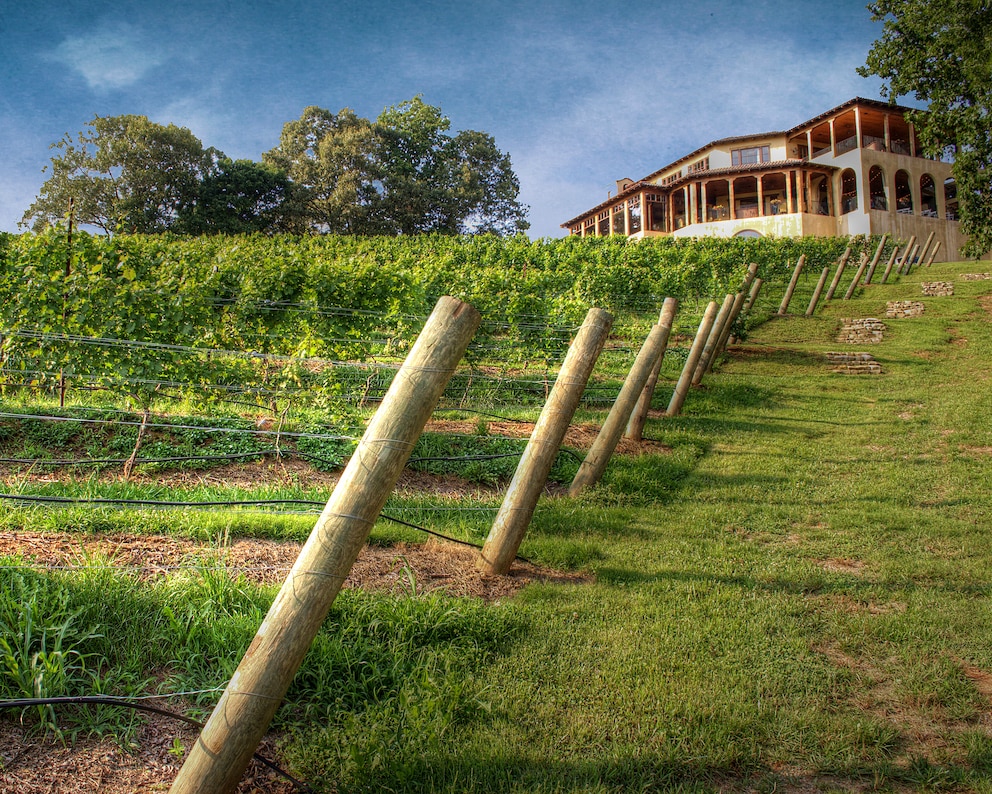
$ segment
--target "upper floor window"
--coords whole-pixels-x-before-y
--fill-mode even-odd
[[[739,166],[770,162],[770,147],[766,145],[754,147],[731,150],[732,158],[732,166]]]
[[[706,157],[687,166],[686,171],[687,173],[691,173],[709,170],[709,157]]]

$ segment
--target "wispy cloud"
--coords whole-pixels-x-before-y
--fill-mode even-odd
[[[104,22],[91,31],[65,38],[55,49],[48,53],[49,59],[63,64],[81,75],[91,89],[102,91],[126,88],[140,81],[149,71],[167,60],[167,54],[136,27],[126,22]]]

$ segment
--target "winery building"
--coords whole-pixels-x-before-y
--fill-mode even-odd
[[[637,181],[620,179],[614,196],[561,225],[573,235],[598,236],[621,234],[634,238],[654,236],[827,236],[888,233],[904,240],[913,235],[924,240],[932,231],[947,252],[957,252],[966,240],[959,230],[956,187],[949,163],[924,156],[913,125],[905,118],[909,108],[858,97],[788,130],[716,140]]]

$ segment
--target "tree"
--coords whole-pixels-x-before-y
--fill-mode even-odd
[[[927,111],[909,114],[927,154],[937,156],[949,149],[953,157],[953,174],[957,184],[962,230],[970,237],[963,253],[978,257],[992,250],[992,73],[992,4],[987,0],[879,0],[868,5],[875,21],[884,21],[883,36],[873,44],[864,67],[858,70],[863,76],[876,75],[887,81],[881,93],[892,101],[909,94],[929,104]]]
[[[175,226],[176,231],[185,234],[246,234],[255,232],[274,233],[291,229],[293,225],[289,209],[292,205],[290,181],[284,173],[273,166],[242,159],[233,161],[222,157],[200,183],[193,199],[181,208]]]
[[[25,225],[32,221],[35,231],[55,223],[65,215],[69,198],[73,198],[77,222],[95,226],[109,234],[118,231],[145,233],[161,232],[172,228],[183,209],[194,200],[203,175],[211,170],[220,153],[215,150],[205,150],[200,140],[187,129],[173,125],[163,126],[152,122],[144,115],[96,116],[89,124],[90,131],[79,133],[77,144],[67,135],[52,146],[62,152],[51,159],[51,175],[42,186],[41,193],[20,222]]]
[[[263,162],[285,172],[294,185],[294,215],[299,231],[316,231],[328,233],[372,233],[376,231],[374,218],[380,197],[377,187],[376,134],[370,122],[345,108],[336,114],[316,106],[305,107],[300,119],[284,124],[279,146],[263,154]]]
[[[527,229],[526,208],[518,202],[519,186],[508,156],[498,150],[491,135],[471,130],[450,136],[450,120],[436,107],[427,104],[419,97],[384,110],[373,123],[345,108],[336,114],[316,106],[306,107],[300,119],[284,125],[279,146],[263,155],[263,161],[284,170],[292,181],[301,217],[309,230],[340,233],[378,234],[457,233],[486,232],[510,234]]]

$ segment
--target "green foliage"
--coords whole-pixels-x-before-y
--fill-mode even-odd
[[[986,0],[882,0],[868,4],[875,21],[884,21],[883,36],[873,44],[864,67],[859,70],[863,76],[876,75],[886,82],[882,93],[895,101],[908,94],[928,104],[927,110],[910,113],[926,153],[937,157],[950,150],[954,159],[953,170],[959,198],[962,229],[970,237],[964,253],[978,257],[992,250],[992,81],[989,55],[992,38],[992,8]]]

